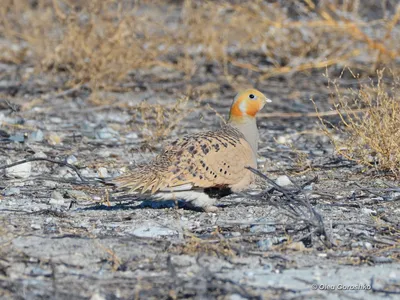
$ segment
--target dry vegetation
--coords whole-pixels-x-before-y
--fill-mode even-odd
[[[340,64],[358,68],[371,73],[379,64],[391,64],[400,54],[399,32],[394,30],[400,18],[400,6],[394,7],[395,2],[386,1],[375,5],[382,18],[369,21],[363,14],[362,1],[322,1],[317,5],[312,1],[291,1],[289,5],[252,1],[235,4],[223,1],[200,2],[187,0],[175,4],[153,1],[137,4],[130,1],[101,0],[87,1],[65,0],[40,0],[36,1],[5,0],[0,9],[0,34],[4,37],[15,41],[18,47],[5,49],[0,59],[15,62],[30,61],[42,72],[64,71],[68,76],[67,86],[88,83],[91,88],[117,88],[132,70],[147,69],[157,66],[180,71],[190,78],[199,66],[207,61],[217,63],[229,81],[241,79],[230,77],[228,64],[247,70],[258,72],[260,82],[269,77]],[[254,60],[254,55],[262,57],[261,62]]]
[[[348,159],[357,161],[359,163],[385,171],[389,171],[398,178],[400,173],[400,77],[388,71],[381,70],[377,72],[377,82],[371,80],[370,84],[361,84],[358,90],[351,89],[348,94],[343,95],[336,81],[331,82],[331,87],[334,93],[335,104],[336,110],[341,120],[340,125],[335,126],[326,121],[321,119],[325,132],[331,139],[338,154],[342,155]],[[333,131],[328,128],[333,126]],[[339,138],[338,133],[341,133]]]

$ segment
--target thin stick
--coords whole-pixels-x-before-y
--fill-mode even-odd
[[[266,118],[272,118],[276,117],[285,118],[290,118],[311,117],[323,117],[330,116],[345,115],[351,113],[359,113],[366,112],[371,109],[355,109],[350,112],[340,111],[336,110],[321,112],[298,113],[261,113],[257,114],[257,117]]]
[[[66,162],[62,161],[54,160],[46,158],[40,158],[30,157],[32,158],[27,158],[23,160],[13,163],[6,165],[0,166],[0,170],[9,168],[22,164],[29,162],[38,161],[45,161],[57,164],[61,166],[65,166],[70,168],[75,172],[82,182],[87,182],[87,181],[80,173],[78,169],[74,166]]]

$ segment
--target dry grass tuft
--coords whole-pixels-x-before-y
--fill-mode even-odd
[[[377,72],[377,82],[372,82],[369,84],[361,84],[359,90],[350,90],[349,96],[343,95],[335,81],[330,83],[336,99],[335,107],[341,120],[340,125],[335,126],[324,120],[320,119],[323,125],[325,132],[330,138],[338,154],[364,165],[375,168],[378,170],[389,171],[399,179],[400,175],[400,77],[392,72],[382,70]]]
[[[178,253],[189,254],[189,255],[203,253],[208,255],[225,256],[234,257],[235,253],[230,246],[229,241],[224,238],[219,232],[217,227],[214,232],[210,233],[217,238],[212,240],[201,239],[191,234],[189,236],[185,244],[177,245],[175,249]]]
[[[400,18],[400,6],[389,2],[378,7],[374,1],[319,1],[317,6],[313,1],[279,2],[252,1],[236,3],[225,1],[192,1],[174,2],[154,1],[140,2],[109,0],[40,0],[36,1],[20,0],[4,0],[0,9],[0,35],[18,45],[21,51],[11,51],[6,60],[17,63],[25,60],[33,63],[43,72],[55,71],[68,73],[68,85],[88,83],[91,88],[114,89],[125,79],[132,70],[150,69],[156,66],[180,71],[189,79],[202,64],[209,62],[217,64],[229,82],[235,80],[229,66],[260,73],[260,82],[272,76],[304,72],[332,65],[348,65],[373,73],[378,65],[394,63],[400,54],[400,31],[397,25]],[[365,8],[375,11],[373,20],[369,20]]]
[[[188,96],[183,98],[178,98],[176,102],[170,105],[160,104],[151,104],[144,102],[135,107],[133,112],[135,121],[141,120],[140,124],[136,125],[147,142],[158,142],[162,140],[167,136],[169,136],[172,131],[179,123],[183,119],[195,109],[186,108],[189,100]]]

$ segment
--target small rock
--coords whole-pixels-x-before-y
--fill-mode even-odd
[[[368,208],[362,208],[361,211],[363,214],[370,215],[376,215],[376,211],[372,210]]]
[[[63,120],[61,118],[57,117],[50,117],[49,120],[53,123],[59,124],[63,122]]]
[[[104,127],[99,130],[96,131],[95,135],[96,139],[104,140],[115,139],[119,137],[119,133],[114,130],[113,129],[108,127]]]
[[[367,242],[366,243],[365,241],[364,246],[367,250],[372,250],[373,247],[371,243]]]
[[[64,198],[61,193],[57,191],[53,191],[51,194],[51,198],[53,199],[60,200],[64,200]]]
[[[276,227],[272,225],[268,225],[264,224],[266,225],[255,225],[250,227],[250,232],[255,233],[268,233],[275,232],[276,228]]]
[[[38,152],[36,152],[33,156],[33,157],[38,158],[47,158],[47,156],[44,152],[40,151]]]
[[[152,224],[148,226],[144,226],[134,229],[131,233],[136,236],[141,237],[155,238],[163,236],[169,236],[178,235],[178,231],[174,230],[164,227],[153,226]]]
[[[138,139],[138,134],[134,132],[131,133],[130,132],[127,136],[126,134],[126,139],[130,140],[134,140]]]
[[[226,299],[233,300],[244,300],[249,298],[245,298],[243,297],[239,294],[232,294]]]
[[[281,176],[279,176],[275,181],[277,185],[278,183],[278,185],[283,187],[285,186],[292,185],[292,183],[288,176],[284,175]]]
[[[42,182],[43,186],[53,189],[57,187],[58,185],[58,183],[54,181],[51,181],[47,180]]]
[[[35,230],[40,230],[41,228],[42,227],[38,224],[31,224],[31,228]]]
[[[273,243],[271,239],[263,239],[265,240],[260,240],[257,242],[257,246],[261,249],[259,250],[265,251],[270,250],[273,245]]]
[[[5,174],[7,177],[14,178],[28,178],[31,174],[32,165],[31,162],[27,162],[22,164],[21,164],[8,168],[5,170]]]
[[[288,143],[288,139],[284,136],[279,136],[276,140],[277,143],[280,144],[286,144]]]
[[[363,243],[361,242],[353,242],[352,244],[351,242],[351,247],[352,249],[356,249],[362,247],[363,245]]]
[[[95,293],[91,296],[90,300],[106,300],[106,298],[102,295],[97,292]]]
[[[19,195],[20,193],[20,188],[16,187],[8,187],[10,188],[6,188],[3,192],[3,195],[6,196]]]
[[[110,151],[106,150],[99,150],[101,151],[97,151],[99,152],[97,153],[99,157],[106,158],[110,157],[111,153]]]
[[[241,233],[239,232],[232,232],[229,234],[233,237],[237,237],[241,236]]]
[[[17,133],[17,134],[9,136],[9,138],[8,139],[14,142],[18,142],[21,143],[25,141],[26,135],[21,133]]]
[[[100,178],[104,178],[108,177],[108,172],[107,168],[103,167],[99,167],[101,168],[98,168],[98,174]]]
[[[309,191],[313,190],[313,184],[311,184],[306,186],[302,189],[304,190],[308,190]]]
[[[63,199],[50,199],[49,202],[50,205],[57,206],[61,206],[65,204],[63,203],[65,203]]]
[[[42,142],[44,138],[44,134],[42,130],[39,129],[39,130],[32,132],[29,136],[29,140],[33,142]]]
[[[73,164],[77,163],[78,159],[73,155],[71,155],[66,158],[66,163],[73,165]]]

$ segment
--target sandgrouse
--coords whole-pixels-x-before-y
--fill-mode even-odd
[[[223,192],[239,192],[247,188],[255,179],[253,173],[244,167],[257,167],[256,161],[259,135],[255,117],[258,111],[262,109],[266,102],[271,102],[260,91],[253,89],[247,89],[237,94],[230,109],[229,121],[219,130],[200,133],[185,136],[173,142],[168,146],[153,160],[148,163],[140,165],[128,173],[115,179],[114,182],[118,187],[130,189],[130,192],[136,191],[143,195],[149,195],[152,199],[163,200],[185,200],[195,207],[199,207],[208,212],[217,211],[215,194],[219,191]]]

